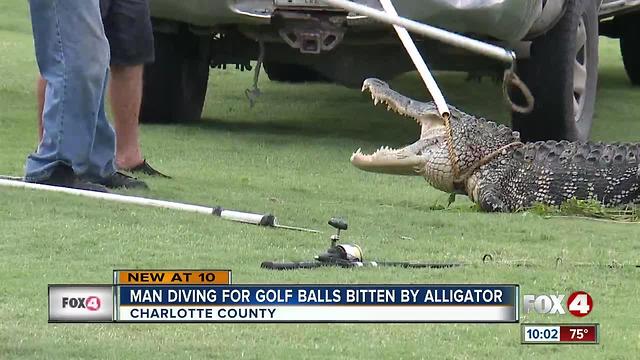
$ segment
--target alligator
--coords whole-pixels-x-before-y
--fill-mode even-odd
[[[386,82],[376,79],[366,79],[361,90],[370,92],[374,105],[385,104],[389,110],[415,120],[420,127],[420,138],[414,143],[398,149],[383,146],[372,154],[364,154],[359,148],[351,157],[351,163],[359,169],[379,173],[423,176],[432,187],[448,193],[466,195],[484,211],[495,212],[514,212],[527,209],[538,203],[556,207],[569,199],[596,200],[604,206],[611,207],[640,202],[640,144],[606,144],[598,142],[543,141],[523,143],[518,132],[489,120],[467,114],[451,105],[449,115],[441,116],[433,102],[421,102],[407,97],[391,89]]]

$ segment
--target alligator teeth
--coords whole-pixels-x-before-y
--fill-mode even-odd
[[[359,155],[362,155],[361,148],[359,148],[353,153],[352,154],[352,155],[350,159],[352,162],[354,158]]]
[[[377,105],[379,102],[378,98],[374,98],[374,106],[378,106]]]
[[[379,153],[382,152],[392,152],[396,151],[395,149],[388,146],[381,146],[375,151],[374,155]]]

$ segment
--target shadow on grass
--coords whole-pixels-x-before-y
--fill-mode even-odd
[[[598,90],[616,90],[621,91],[636,90],[640,90],[640,87],[636,87],[632,85],[627,75],[624,71],[619,71],[620,69],[616,67],[610,66],[603,66],[599,68],[598,85]]]
[[[221,131],[254,135],[263,135],[292,136],[310,138],[328,138],[357,140],[390,145],[394,143],[407,143],[415,141],[419,135],[419,129],[413,120],[391,113],[386,113],[380,107],[376,108],[367,100],[354,100],[352,104],[348,106],[338,103],[333,106],[340,107],[341,111],[334,111],[331,116],[326,114],[302,115],[299,121],[291,120],[290,116],[279,118],[272,116],[268,119],[245,121],[232,120],[205,116],[201,121],[183,124],[183,126],[206,131]],[[491,88],[492,84],[468,83],[457,78],[447,79],[451,88],[467,86],[467,91],[462,91],[462,96],[455,96],[451,98],[461,110],[510,125],[509,119],[504,119],[504,115],[499,108],[503,105],[500,99],[494,95],[486,96],[487,88]],[[418,95],[423,91],[418,77],[406,75],[400,78],[393,87],[399,92],[420,101],[430,101]]]
[[[279,136],[278,142],[295,142],[297,138],[322,139],[342,139],[390,145],[406,144],[414,141],[419,133],[414,122],[405,120],[393,114],[387,114],[367,103],[354,100],[353,104],[345,107],[343,112],[328,119],[327,114],[303,115],[299,121],[292,120],[290,116],[267,115],[268,119],[250,120],[239,120],[223,119],[218,116],[206,116],[199,121],[176,126],[197,131],[239,134],[253,136]],[[443,87],[449,88],[451,96],[448,100],[464,111],[510,126],[510,117],[501,97],[496,92],[498,88],[495,84],[485,79],[482,83],[465,81],[457,74],[446,74],[441,78]],[[614,66],[603,66],[599,72],[599,98],[610,92],[640,90],[630,84],[625,72]],[[398,91],[414,98],[418,98],[423,89],[419,78],[410,74],[401,77],[392,83]],[[605,109],[599,108],[601,116],[606,114]],[[337,102],[336,106],[345,106]]]
[[[296,141],[295,137],[314,139],[343,139],[395,146],[413,142],[419,134],[418,129],[413,121],[404,121],[393,114],[385,114],[371,104],[356,97],[350,98],[348,90],[338,97],[324,86],[318,93],[328,95],[333,102],[330,109],[324,113],[301,114],[299,122],[284,114],[265,114],[267,119],[223,119],[218,115],[204,117],[201,121],[179,125],[184,128],[256,136],[280,136],[278,142]],[[464,73],[438,73],[438,80],[449,103],[468,113],[511,126],[510,113],[501,95],[500,85],[486,78],[481,81],[467,81]],[[598,99],[599,103],[598,112],[600,117],[609,117],[606,106],[619,100],[628,101],[628,92],[640,89],[632,86],[621,65],[617,62],[613,64],[604,64],[599,70]],[[390,85],[399,92],[420,101],[430,100],[419,77],[414,73],[408,73],[390,81]],[[274,104],[287,100],[290,95],[290,88],[272,88],[272,100]],[[298,101],[302,95],[304,101],[314,102],[310,89],[301,86],[295,96]],[[626,96],[622,98],[617,96],[618,92],[624,92]],[[608,129],[606,138],[611,137]],[[306,109],[301,105],[300,111]]]
[[[178,125],[187,128],[192,128],[205,131],[213,131],[255,135],[266,135],[317,138],[350,139],[372,142],[404,141],[419,135],[419,131],[415,124],[409,121],[404,124],[400,122],[386,128],[378,126],[379,122],[374,124],[362,122],[356,124],[351,122],[349,128],[344,128],[337,126],[323,126],[321,121],[314,122],[302,121],[296,126],[289,121],[278,121],[268,120],[257,122],[246,122],[223,120],[211,118],[203,118],[200,122],[187,123]]]

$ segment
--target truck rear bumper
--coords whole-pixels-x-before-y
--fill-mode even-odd
[[[395,0],[394,3],[400,15],[435,26],[459,33],[472,34],[477,37],[494,39],[508,42],[522,40],[530,31],[542,13],[543,0]],[[270,24],[276,9],[272,0],[150,0],[152,16],[172,20],[180,21],[199,26],[248,25]],[[364,26],[378,28],[386,26],[351,13],[348,19],[349,25],[355,27]],[[380,9],[382,9],[378,0],[358,0],[357,2]]]

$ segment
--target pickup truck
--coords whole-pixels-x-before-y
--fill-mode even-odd
[[[141,114],[141,122],[186,122],[200,119],[206,93],[210,68],[225,68],[230,65],[245,71],[262,55],[265,71],[271,80],[295,83],[321,81],[358,87],[367,76],[389,79],[414,68],[391,27],[360,15],[333,8],[318,0],[150,0],[155,39],[156,61],[146,66]],[[399,15],[515,50],[517,57],[517,72],[533,93],[535,100],[534,110],[528,114],[512,113],[513,126],[527,141],[552,139],[587,140],[592,125],[596,95],[599,34],[619,39],[625,67],[632,84],[640,86],[640,0],[394,0]],[[484,74],[501,73],[504,65],[457,48],[414,35],[417,45],[432,69]],[[378,0],[353,0],[371,7],[382,9]]]

